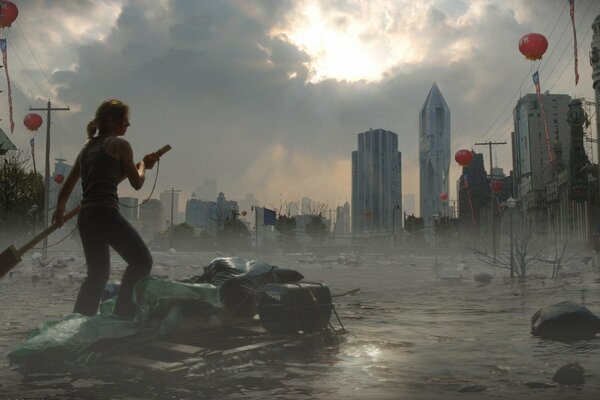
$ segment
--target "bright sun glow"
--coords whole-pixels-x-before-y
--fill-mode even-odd
[[[276,29],[271,33],[284,38],[310,56],[311,60],[308,65],[310,73],[310,82],[317,82],[330,78],[338,80],[355,81],[363,80],[370,82],[381,80],[387,71],[404,62],[416,61],[414,53],[411,48],[410,40],[399,35],[390,35],[381,24],[374,23],[371,17],[357,14],[328,14],[315,3],[309,3],[302,7],[287,26]]]

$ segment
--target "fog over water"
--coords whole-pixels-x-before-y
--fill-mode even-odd
[[[176,375],[156,374],[92,364],[75,368],[29,371],[8,365],[6,353],[25,338],[27,332],[48,320],[61,318],[71,311],[78,285],[84,271],[82,254],[76,251],[51,253],[51,258],[65,260],[66,267],[53,268],[53,276],[29,257],[0,283],[3,300],[0,330],[1,371],[0,376],[2,398],[145,399],[194,399],[198,398],[257,399],[267,398],[286,399],[439,399],[454,398],[593,399],[600,393],[600,339],[566,343],[541,339],[530,334],[530,317],[540,308],[566,299],[580,303],[600,315],[600,271],[590,262],[565,269],[561,278],[550,280],[551,269],[541,266],[535,268],[525,283],[507,279],[505,271],[495,270],[479,261],[468,251],[440,251],[437,267],[432,252],[422,249],[393,255],[365,254],[361,266],[340,265],[335,257],[317,257],[298,254],[235,254],[248,259],[256,259],[301,272],[307,280],[327,283],[334,294],[360,288],[355,294],[333,298],[337,311],[349,332],[338,346],[310,348],[276,357],[271,361],[258,360],[206,375],[190,372]],[[179,253],[153,252],[155,263],[152,273],[174,279],[197,273],[215,257],[216,253]],[[559,386],[550,381],[557,369],[574,360],[585,369],[585,384],[576,386]],[[473,280],[473,273],[486,272],[493,276],[491,283],[482,286]],[[113,277],[119,278],[125,265],[116,256],[113,260]]]

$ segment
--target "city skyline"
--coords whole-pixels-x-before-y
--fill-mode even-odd
[[[401,148],[406,150],[404,194],[417,187],[418,114],[424,94],[436,80],[452,110],[452,152],[486,140],[508,141],[512,127],[511,111],[521,94],[534,93],[530,63],[517,51],[518,38],[533,31],[547,35],[549,48],[539,65],[541,90],[593,99],[591,68],[587,61],[593,18],[600,13],[600,3],[593,1],[576,2],[575,21],[578,33],[580,83],[575,87],[573,75],[573,44],[566,1],[461,1],[433,0],[422,2],[350,2],[296,1],[274,4],[254,1],[240,3],[160,2],[115,0],[96,2],[45,1],[19,3],[19,23],[10,29],[8,52],[16,126],[12,135],[5,116],[0,126],[20,149],[28,152],[30,135],[20,122],[31,106],[42,106],[49,98],[55,106],[69,106],[71,111],[53,114],[51,158],[74,159],[85,139],[85,127],[100,102],[107,98],[120,98],[131,106],[131,126],[126,137],[132,144],[137,159],[169,142],[174,148],[161,162],[157,190],[182,189],[188,197],[203,177],[215,177],[230,198],[242,198],[246,192],[258,193],[262,204],[278,204],[281,197],[296,201],[300,196],[319,198],[335,207],[350,198],[352,137],[372,127],[381,127],[398,133]],[[37,165],[43,165],[45,124],[35,135]],[[498,166],[510,171],[510,150],[505,146],[497,152]],[[450,162],[450,181],[455,181],[460,173],[457,164]],[[0,96],[0,109],[6,114],[7,98]],[[124,197],[135,193],[124,188]],[[452,185],[449,196],[456,198]]]

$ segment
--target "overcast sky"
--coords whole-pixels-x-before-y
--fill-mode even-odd
[[[28,149],[30,134],[21,123],[30,106],[43,108],[49,98],[54,106],[72,108],[52,114],[52,158],[61,156],[72,162],[86,138],[85,127],[101,101],[118,97],[131,106],[131,125],[126,137],[132,144],[137,159],[169,142],[174,149],[161,162],[156,195],[171,186],[184,191],[182,203],[205,178],[215,178],[228,199],[238,199],[251,192],[265,205],[274,206],[306,196],[335,208],[351,198],[351,152],[357,148],[357,134],[373,127],[397,132],[403,159],[403,193],[418,193],[418,114],[435,80],[451,109],[452,152],[486,140],[510,141],[512,110],[520,94],[532,92],[531,74],[534,66],[519,53],[517,43],[522,35],[535,31],[546,35],[550,46],[540,66],[541,89],[594,100],[588,56],[592,34],[591,23],[600,12],[600,0],[576,0],[575,18],[579,45],[580,85],[574,85],[573,38],[567,0],[431,0],[427,1],[359,0],[102,0],[15,0],[20,15],[11,28],[3,32],[8,41],[8,65],[12,83],[16,130],[10,137],[19,148]],[[0,128],[9,133],[5,72],[0,69]],[[508,172],[510,165],[510,144],[498,148],[494,161]],[[45,124],[36,134],[36,165],[43,166]],[[460,171],[452,161],[451,182],[457,181]],[[146,197],[152,185],[148,184],[136,195]],[[134,193],[122,184],[121,195]],[[455,184],[451,183],[451,198],[455,198]]]

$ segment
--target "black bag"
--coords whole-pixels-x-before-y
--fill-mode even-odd
[[[333,307],[329,289],[326,285],[319,283],[299,282],[301,283],[275,284],[267,284],[262,288],[258,308],[261,325],[266,329],[275,333],[297,333],[298,331],[309,332],[320,330],[328,326]]]

